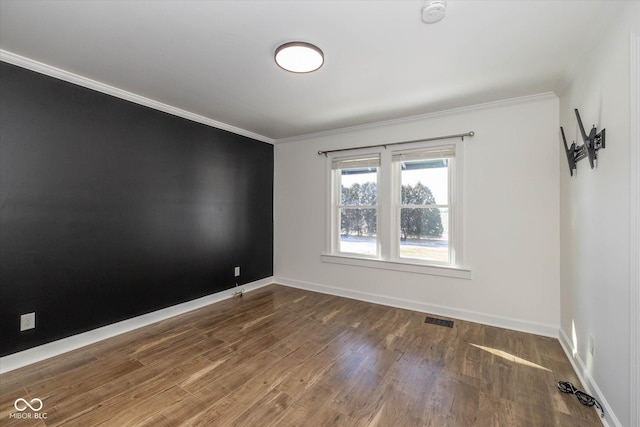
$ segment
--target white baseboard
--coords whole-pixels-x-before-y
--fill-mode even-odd
[[[578,353],[573,353],[571,341],[564,330],[560,328],[559,335],[560,333],[559,341],[564,351],[579,379],[585,389],[584,391],[592,396],[603,406],[605,414],[605,418],[600,418],[605,427],[622,427],[622,425],[611,408],[597,384],[589,372],[584,362]],[[594,406],[594,410],[598,413],[598,417],[600,417],[600,413]]]
[[[551,325],[508,318],[477,312],[423,302],[376,294],[303,281],[284,277],[276,276],[274,281],[278,284],[338,296],[370,302],[378,304],[428,313],[509,329],[558,339],[559,326]]]
[[[194,300],[179,304],[89,331],[29,349],[0,358],[0,373],[4,373],[65,353],[148,325],[230,298],[234,295],[235,287]],[[273,276],[239,286],[246,291],[254,290],[273,283]]]

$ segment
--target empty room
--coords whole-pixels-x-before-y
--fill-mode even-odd
[[[225,426],[640,427],[640,1],[324,0],[156,1],[0,0],[0,426]]]

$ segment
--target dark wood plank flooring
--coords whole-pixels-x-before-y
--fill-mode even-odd
[[[536,426],[602,426],[594,409],[581,406],[574,396],[560,393],[555,386],[560,379],[581,386],[557,340],[458,320],[450,328],[424,323],[425,314],[275,285],[271,285],[246,294],[241,298],[228,300],[127,333],[0,376],[0,424],[4,426],[248,426]],[[9,418],[18,399],[41,399],[46,420]]]

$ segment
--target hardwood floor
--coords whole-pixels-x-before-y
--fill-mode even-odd
[[[241,298],[227,300],[0,376],[0,425],[14,426],[164,426],[181,425],[204,426],[526,426],[602,426],[595,411],[580,404],[574,396],[560,393],[555,386],[560,379],[581,386],[557,340],[456,320],[453,329],[424,323],[425,314],[275,285],[271,285],[246,294]],[[46,419],[11,419],[18,399],[41,399]]]

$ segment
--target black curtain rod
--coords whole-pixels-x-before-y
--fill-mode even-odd
[[[385,147],[385,149],[390,146],[420,142],[424,142],[457,138],[461,138],[463,142],[465,136],[472,137],[476,134],[474,131],[468,131],[470,132],[459,134],[436,137],[421,139],[398,142],[383,144],[379,144],[339,149],[330,150],[318,151],[318,155],[325,155],[325,156],[329,153],[347,151],[359,149],[371,148],[378,147]]]

